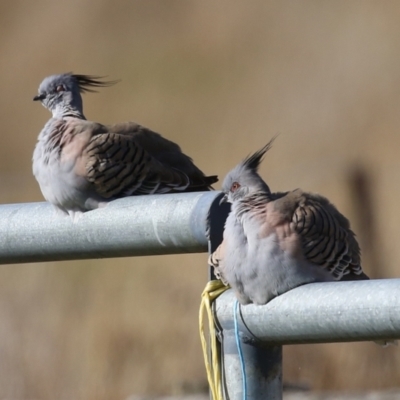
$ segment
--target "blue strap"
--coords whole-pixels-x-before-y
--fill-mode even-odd
[[[233,305],[234,325],[235,337],[241,366],[242,378],[242,399],[245,400],[247,399],[247,386],[246,375],[245,364],[243,354],[240,337],[238,326],[237,315],[240,311],[239,304],[238,300],[236,300]]]

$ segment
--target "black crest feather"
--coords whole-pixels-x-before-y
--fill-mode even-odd
[[[105,81],[102,79],[106,78],[102,76],[88,75],[71,74],[72,77],[76,79],[81,93],[92,92],[98,92],[94,88],[98,88],[111,86],[119,82],[121,80]]]
[[[263,157],[268,150],[270,150],[274,142],[278,135],[276,135],[262,148],[256,152],[251,155],[249,155],[244,161],[243,159],[242,165],[256,172],[258,171],[258,168],[263,158]]]

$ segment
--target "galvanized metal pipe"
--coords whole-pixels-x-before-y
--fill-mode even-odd
[[[286,344],[343,342],[394,339],[400,339],[400,279],[386,279],[365,281],[318,283],[305,285],[292,290],[274,299],[265,306],[259,306],[251,305],[241,306],[240,331],[257,339],[267,345],[282,345]],[[233,329],[233,321],[232,304],[234,297],[231,289],[221,295],[216,301],[216,317],[223,330],[229,331]]]
[[[282,400],[282,345],[287,344],[396,339],[400,338],[400,279],[350,282],[315,283],[296,288],[276,298],[264,306],[247,305],[240,307],[238,330],[246,371],[247,391],[247,400],[265,399],[274,400]],[[243,400],[243,383],[240,360],[235,337],[233,310],[232,304],[236,301],[231,289],[221,295],[215,302],[215,316],[221,331],[222,353],[225,376],[224,388],[230,400]]]
[[[86,213],[74,224],[69,217],[59,217],[48,203],[16,204],[0,206],[0,264],[90,258],[204,252],[217,246],[221,239],[221,227],[229,209],[219,206],[221,194],[217,192],[205,192],[174,195],[131,197],[112,202],[105,208]],[[282,398],[282,344],[375,340],[400,338],[400,279],[353,282],[342,282],[304,285],[276,298],[264,306],[242,306],[239,321],[239,334],[247,372],[248,400],[263,398],[277,400]],[[227,393],[232,400],[242,398],[242,382],[233,326],[232,305],[235,299],[231,291],[227,291],[216,300],[216,316],[222,330]]]
[[[199,192],[178,194],[129,197],[111,202],[106,207],[85,213],[75,224],[70,217],[57,214],[51,205],[46,203],[10,204],[0,206],[0,264],[62,260],[115,257],[206,252],[208,247],[208,238],[209,220],[214,221],[213,217],[209,218],[209,214],[214,211],[218,214],[221,192]]]
[[[282,346],[267,346],[242,330],[240,333],[240,339],[246,373],[247,393],[246,400],[258,400],[262,399],[275,400],[282,400]],[[234,330],[224,330],[222,343],[224,372],[224,390],[227,395],[226,398],[232,400],[243,400],[243,383],[240,360],[236,343],[235,334]]]

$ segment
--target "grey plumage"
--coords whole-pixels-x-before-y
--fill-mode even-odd
[[[229,284],[242,304],[253,303],[263,305],[275,297],[303,284],[320,281],[369,279],[362,271],[360,261],[360,248],[348,221],[325,197],[304,192],[299,189],[283,193],[273,193],[257,172],[263,156],[271,147],[274,138],[261,150],[248,157],[229,172],[223,183],[224,198],[231,203],[231,211],[226,222],[223,242],[210,257],[210,264],[214,266],[215,271],[225,284]]]
[[[217,176],[205,176],[181,150],[179,146],[156,133],[133,122],[120,123],[108,126],[86,120],[84,114],[81,93],[92,92],[97,88],[113,85],[117,81],[105,81],[100,77],[68,73],[46,77],[40,85],[38,95],[34,97],[34,101],[40,101],[53,114],[39,135],[33,156],[33,172],[46,199],[60,210],[73,216],[103,206],[113,199],[133,195],[176,192],[210,190],[212,184],[217,181]]]

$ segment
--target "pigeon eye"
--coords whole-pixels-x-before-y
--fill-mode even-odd
[[[62,85],[60,85],[56,87],[56,92],[61,92],[65,90],[64,86]]]
[[[231,187],[231,191],[234,192],[238,189],[240,188],[240,184],[238,182],[234,182]]]

